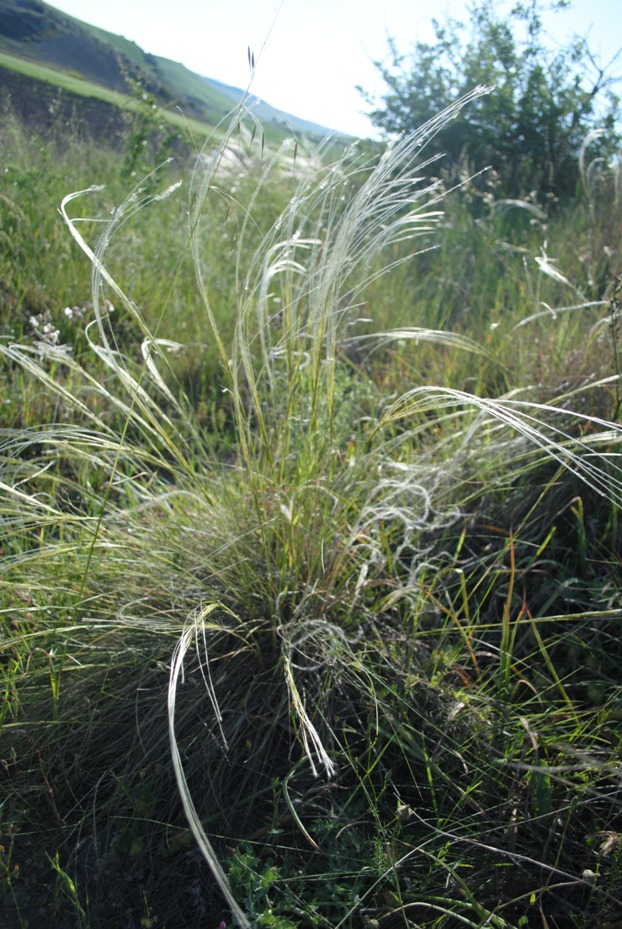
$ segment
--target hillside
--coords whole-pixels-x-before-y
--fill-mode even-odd
[[[47,70],[28,76],[64,86],[57,76],[61,73],[72,80],[71,92],[91,99],[97,94],[96,87],[106,92],[99,98],[110,102],[110,92],[126,96],[128,92],[128,79],[138,81],[148,92],[153,94],[161,107],[170,111],[181,109],[186,117],[214,127],[243,99],[244,91],[192,72],[179,63],[144,52],[136,43],[78,20],[39,0],[0,0],[0,51],[3,55],[1,67],[24,72],[19,61]],[[252,98],[250,104],[264,125],[281,128],[285,125],[292,131],[318,137],[327,135],[331,130],[275,109]]]

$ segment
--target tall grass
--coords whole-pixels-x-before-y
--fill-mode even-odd
[[[618,638],[620,427],[602,411],[618,388],[619,374],[601,368],[564,386],[526,380],[531,367],[516,358],[519,334],[531,325],[560,339],[558,320],[584,315],[541,316],[538,296],[526,325],[512,313],[501,351],[481,321],[475,333],[444,330],[438,302],[422,320],[389,315],[382,290],[432,259],[428,251],[443,234],[445,189],[435,179],[434,134],[484,90],[480,89],[375,159],[349,151],[332,163],[327,150],[287,167],[294,193],[266,232],[256,218],[283,156],[266,157],[254,190],[239,207],[224,156],[244,114],[237,114],[223,143],[197,163],[186,201],[187,233],[159,308],[146,313],[120,280],[135,258],[116,245],[124,232],[174,206],[182,191],[165,183],[161,192],[134,190],[91,246],[78,195],[65,196],[62,211],[70,232],[91,261],[93,317],[85,327],[80,358],[44,338],[0,344],[4,360],[64,411],[43,424],[19,424],[3,431],[4,621],[3,818],[6,901],[15,925],[37,918],[38,908],[81,926],[232,923],[245,926],[589,926],[615,921],[622,907],[616,835],[620,824]],[[177,356],[186,340],[166,327],[175,281],[186,275],[190,253],[215,391],[222,392],[229,439],[206,427]],[[234,300],[228,320],[212,290],[216,228],[212,200],[236,216],[237,244],[226,299]],[[614,304],[585,300],[599,336],[617,321]],[[376,305],[383,307],[373,336],[366,321]]]

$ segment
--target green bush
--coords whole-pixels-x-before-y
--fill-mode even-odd
[[[492,87],[491,96],[479,101],[439,134],[438,143],[445,151],[456,175],[465,163],[472,172],[490,164],[498,174],[505,197],[523,197],[531,191],[567,199],[576,196],[579,182],[579,153],[586,137],[598,126],[605,134],[593,142],[593,155],[607,159],[616,154],[620,143],[620,114],[618,98],[612,91],[617,79],[604,67],[597,65],[585,39],[577,39],[560,49],[551,49],[542,21],[542,3],[517,3],[503,15],[493,0],[484,0],[471,6],[469,26],[448,18],[444,22],[433,20],[436,38],[434,43],[416,42],[410,57],[400,53],[392,40],[389,46],[390,63],[377,66],[387,86],[387,93],[370,113],[372,122],[391,136],[409,131],[431,119],[438,110],[479,84]],[[567,4],[561,1],[554,6],[562,10]]]

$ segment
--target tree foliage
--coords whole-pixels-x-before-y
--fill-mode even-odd
[[[598,127],[606,130],[594,137],[592,157],[609,157],[621,142],[619,101],[614,91],[616,78],[611,69],[618,57],[604,67],[596,61],[585,38],[576,38],[561,48],[548,38],[543,24],[541,0],[516,3],[504,17],[493,0],[480,0],[471,9],[468,26],[453,19],[432,20],[436,38],[433,43],[416,42],[409,56],[401,55],[394,40],[389,41],[389,64],[375,62],[388,88],[379,105],[361,89],[368,103],[375,107],[369,114],[373,123],[389,137],[414,129],[478,84],[493,85],[494,91],[463,111],[460,117],[443,130],[440,140],[450,164],[455,167],[468,162],[470,169],[492,165],[501,177],[505,195],[519,197],[531,191],[565,197],[575,194],[579,177],[579,157],[584,141]],[[559,12],[570,4],[565,0],[547,5]]]

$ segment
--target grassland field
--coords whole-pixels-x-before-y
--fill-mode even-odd
[[[162,138],[138,108],[114,146],[65,119],[35,128],[20,121],[6,100],[0,126],[0,554],[0,907],[6,927],[336,929],[615,929],[622,924],[622,635],[621,421],[622,189],[619,164],[591,164],[588,144],[582,154],[582,185],[570,202],[503,199],[501,178],[466,163],[459,188],[436,159],[434,133],[423,130],[388,148],[268,140],[242,112],[203,145],[191,132],[174,159],[162,158]]]

